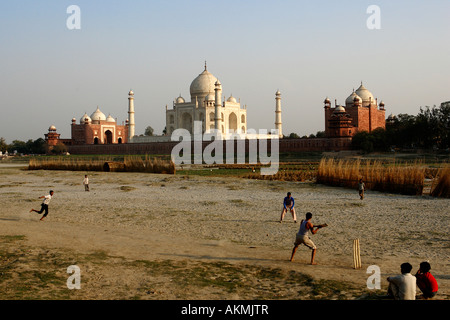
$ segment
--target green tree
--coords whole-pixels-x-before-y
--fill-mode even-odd
[[[0,151],[3,153],[7,151],[8,149],[8,144],[7,144],[5,139],[2,137],[0,137]]]
[[[8,147],[8,152],[10,153],[14,153],[12,152],[17,151],[17,153],[24,153],[24,154],[28,153],[28,148],[26,142],[19,140],[13,140],[11,144]]]
[[[63,154],[67,152],[67,146],[62,143],[57,143],[51,150],[51,152],[54,154],[59,155]]]
[[[153,136],[154,134],[154,130],[151,126],[147,126],[147,128],[145,130],[144,135],[147,136]]]
[[[325,135],[325,131],[319,131],[316,133],[316,137],[319,138],[323,138],[327,137]]]

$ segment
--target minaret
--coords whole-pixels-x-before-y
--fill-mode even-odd
[[[220,131],[219,128],[220,128],[219,121],[220,120],[221,120],[220,116],[221,98],[222,91],[221,84],[219,80],[218,79],[215,83],[215,114],[214,121],[215,129]]]
[[[276,101],[275,120],[275,129],[279,130],[278,131],[279,137],[281,138],[283,137],[282,130],[281,110],[281,94],[279,90],[276,93]]]
[[[128,112],[129,116],[128,133],[128,142],[132,142],[131,141],[135,134],[135,130],[134,105],[134,93],[131,89],[129,92],[129,98],[128,96],[129,103],[128,108],[129,108]]]

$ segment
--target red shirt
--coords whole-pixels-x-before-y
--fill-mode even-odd
[[[438,285],[436,280],[432,274],[428,272],[424,273],[420,273],[416,274],[417,281],[417,285],[422,289],[423,288],[430,292],[437,292],[438,290]]]

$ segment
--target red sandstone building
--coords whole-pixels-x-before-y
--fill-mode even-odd
[[[71,145],[102,144],[121,144],[127,142],[128,132],[128,125],[118,125],[113,117],[109,116],[107,117],[102,113],[98,107],[97,107],[96,111],[90,116],[83,114],[78,125],[75,118],[72,119],[71,132]]]
[[[385,116],[385,106],[383,100],[379,103],[373,96],[371,92],[364,87],[361,82],[361,86],[348,97],[345,102],[345,107],[336,104],[332,109],[330,101],[327,97],[324,102],[325,116],[325,134],[327,138],[352,137],[358,132],[366,131],[370,132],[378,128],[385,128],[386,119]]]

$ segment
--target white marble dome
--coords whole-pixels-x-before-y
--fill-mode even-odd
[[[185,103],[185,99],[180,95],[176,100],[176,103]]]
[[[356,93],[353,89],[352,95],[351,93],[350,97],[349,95],[345,101],[345,105],[347,106],[355,104],[354,103],[355,99],[361,99]]]
[[[114,118],[110,115],[106,118],[107,123],[108,122],[115,123],[116,122]]]
[[[93,114],[92,112],[91,119],[93,121],[102,121],[106,120],[106,118],[105,114],[100,111],[99,107],[98,106],[96,110]]]
[[[237,101],[231,94],[230,96],[227,100],[227,102],[236,103]]]
[[[356,94],[361,98],[363,102],[369,102],[370,99],[373,102],[375,102],[375,100],[372,93],[367,89],[364,87],[362,83],[361,82],[361,86],[356,90]]]
[[[217,78],[207,71],[205,66],[205,70],[198,76],[193,80],[190,86],[190,90],[191,100],[195,100],[195,96],[200,100],[204,97],[210,94],[214,94],[215,85]]]

